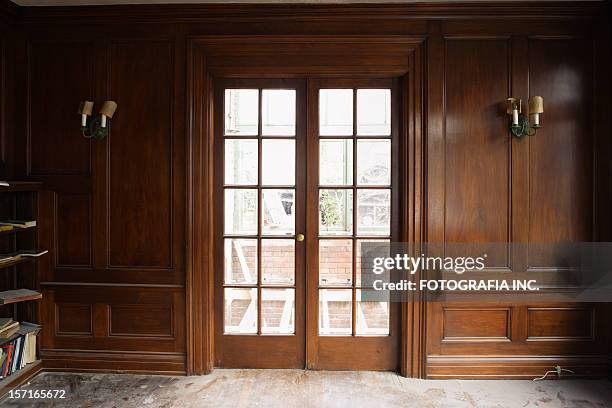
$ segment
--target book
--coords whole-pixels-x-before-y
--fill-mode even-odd
[[[34,227],[37,225],[36,220],[3,220],[5,221],[0,221],[0,225],[6,225],[15,227],[20,228],[29,228]]]
[[[12,344],[6,344],[8,345],[1,347],[5,350],[3,350],[7,355],[7,356],[3,363],[2,368],[2,378],[6,377],[9,373],[9,369],[11,365],[11,358],[13,354],[14,345]]]
[[[26,357],[25,364],[28,364],[33,362],[36,361],[36,345],[37,333],[32,332],[26,335],[28,339],[27,347],[27,353]]]
[[[11,330],[12,329],[16,327],[18,330],[19,326],[19,323],[14,321],[8,325],[0,330],[0,337],[6,337],[10,336],[6,333],[9,333]]]
[[[13,290],[4,291],[0,292],[0,304],[7,304],[14,303],[22,301],[39,299],[43,296],[38,292],[27,289],[17,289]]]
[[[36,360],[36,337],[42,326],[27,322],[21,322],[16,332],[7,340],[0,345],[0,376],[3,378],[10,375]]]
[[[0,331],[4,330],[7,326],[11,325],[14,321],[12,318],[0,318]]]
[[[17,325],[6,331],[1,334],[0,335],[0,345],[6,344],[12,341],[20,335],[18,332],[19,332],[20,326],[18,322],[17,321]]]
[[[11,373],[16,372],[19,367],[19,360],[22,353],[22,343],[23,337],[18,337],[15,342],[14,351],[14,356],[12,360],[11,371]]]

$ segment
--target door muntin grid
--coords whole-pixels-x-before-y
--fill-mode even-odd
[[[227,335],[295,335],[296,268],[295,241],[296,203],[296,89],[259,88],[253,89],[238,89],[225,88],[224,93],[223,155],[224,159],[223,193],[224,228],[223,333]]]
[[[318,333],[322,336],[390,336],[389,302],[361,302],[362,285],[359,278],[360,258],[360,246],[364,241],[391,242],[391,207],[392,203],[391,162],[392,129],[391,124],[391,88],[320,88],[319,93],[319,126],[318,130],[319,156],[318,189],[318,243],[319,265],[318,294],[319,300]]]

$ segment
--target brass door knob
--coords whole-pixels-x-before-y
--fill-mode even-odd
[[[297,234],[296,239],[299,243],[300,242],[304,241],[304,237],[305,238],[303,234]]]

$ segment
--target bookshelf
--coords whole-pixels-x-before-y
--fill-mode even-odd
[[[39,319],[40,313],[38,300],[42,298],[40,289],[36,258],[30,257],[23,257],[0,262],[0,318],[11,318],[16,321],[41,324]],[[42,183],[29,181],[8,181],[9,186],[0,185],[0,220],[16,219],[21,220],[37,220],[38,208],[38,192]],[[37,227],[17,228],[6,231],[0,231],[0,254],[9,254],[24,250],[39,249]],[[35,361],[15,370],[9,375],[0,380],[0,397],[9,391],[25,382],[42,370],[42,362],[37,358]],[[11,336],[0,336],[0,347],[5,347],[10,344],[19,333],[15,333]],[[20,324],[20,329],[26,326]]]

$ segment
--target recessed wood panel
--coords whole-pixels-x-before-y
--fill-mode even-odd
[[[593,207],[593,189],[592,90],[593,84],[591,63],[592,59],[592,48],[589,40],[573,39],[529,39],[529,91],[531,95],[540,95],[544,97],[544,113],[542,117],[542,127],[535,136],[529,138],[529,243],[590,241],[592,237]],[[551,250],[538,246],[529,251],[529,267],[563,267],[563,257],[559,257]]]
[[[50,322],[43,325],[43,335],[41,339],[41,349],[116,351],[158,353],[184,353],[186,347],[184,310],[185,312],[184,288],[158,288],[134,287],[58,284],[43,284],[43,322]],[[91,305],[91,336],[58,334],[58,317],[55,304],[68,305]],[[77,312],[73,312],[65,316],[73,315]],[[81,330],[84,325],[79,323]]]
[[[594,321],[593,308],[528,308],[528,339],[532,340],[552,338],[562,339],[577,339],[575,338],[590,339],[593,337],[594,331],[593,325]]]
[[[57,213],[56,217],[57,233],[57,264],[63,266],[91,266],[91,236],[90,195],[57,194]]]
[[[173,158],[172,139],[172,114],[174,75],[172,45],[166,42],[135,41],[111,44],[110,61],[110,95],[118,104],[109,141],[110,150],[109,157],[109,202],[110,250],[109,258],[111,266],[171,267],[172,223],[172,162]]]
[[[172,307],[169,305],[147,305],[136,304],[132,305],[110,305],[110,336],[119,336],[123,335],[128,336],[146,337],[155,336],[173,336],[172,327]]]
[[[507,129],[507,118],[498,106],[508,97],[509,74],[508,45],[506,40],[454,40],[446,40],[445,75],[445,141],[444,145],[445,167],[444,197],[445,208],[444,227],[444,241],[452,243],[506,243],[509,238],[509,227],[510,139]],[[498,245],[476,249],[474,256],[488,255],[487,267],[508,267],[507,247]],[[458,255],[467,256],[463,248],[456,251]],[[447,248],[447,253],[452,256],[453,250]]]
[[[93,87],[94,74],[93,63],[93,45],[87,42],[35,42],[30,44],[29,53],[29,82],[28,86],[29,96],[28,106],[29,110],[28,129],[29,168],[32,175],[88,175],[90,171],[90,142],[80,134],[80,117],[77,113],[80,102],[84,100],[94,100]]]
[[[57,327],[56,332],[57,335],[92,335],[92,306],[89,304],[67,303],[58,303],[55,305],[56,309],[56,323]]]
[[[443,312],[444,318],[443,340],[478,339],[509,339],[510,315],[510,310],[507,308],[500,308],[484,309],[476,308],[472,309],[450,308],[445,308]]]

